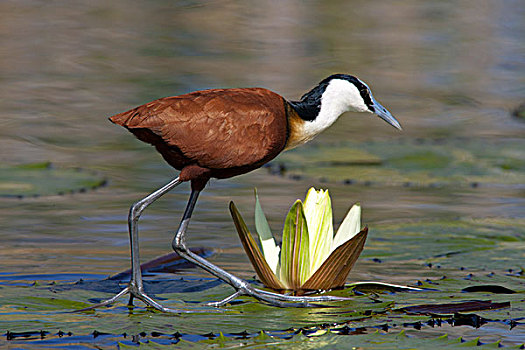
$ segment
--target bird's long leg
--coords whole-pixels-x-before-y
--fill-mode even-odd
[[[220,302],[209,304],[213,306],[221,306],[241,295],[247,295],[276,306],[283,307],[291,306],[300,307],[315,306],[309,303],[331,301],[348,300],[344,298],[330,296],[306,297],[289,296],[253,288],[245,281],[212,264],[205,259],[187,249],[185,242],[185,234],[200,191],[192,190],[189,201],[184,213],[181,223],[173,240],[172,245],[174,250],[185,259],[197,265],[224,281],[236,289],[235,293]],[[122,296],[130,294],[129,304],[132,304],[133,298],[138,298],[147,305],[164,312],[172,312],[179,313],[188,311],[166,308],[155,301],[144,292],[139,253],[138,234],[138,221],[143,211],[156,200],[183,182],[177,177],[167,184],[131,206],[128,218],[128,224],[130,239],[132,273],[129,285],[113,297],[97,304],[77,311],[85,311],[108,305],[113,303]]]
[[[265,291],[251,287],[248,282],[237,277],[231,274],[189,250],[186,246],[185,241],[185,233],[190,222],[191,216],[200,193],[200,190],[192,190],[189,200],[180,225],[172,242],[172,247],[180,256],[202,268],[230,285],[237,291],[234,294],[219,302],[208,304],[214,306],[220,306],[232,300],[239,295],[248,295],[275,306],[284,307],[292,306],[297,307],[303,307],[316,306],[309,303],[316,302],[322,302],[348,300],[348,298],[344,298],[332,296],[304,297],[302,296],[289,296]]]
[[[183,182],[177,177],[162,187],[132,205],[129,212],[128,221],[128,226],[130,238],[131,260],[131,279],[129,285],[115,296],[90,307],[76,311],[84,311],[111,304],[123,295],[130,294],[130,299],[129,303],[131,305],[134,297],[139,299],[149,306],[153,307],[161,311],[170,312],[182,312],[179,310],[174,310],[164,307],[152,299],[144,292],[142,275],[140,265],[138,227],[138,221],[143,211],[151,204],[159,198]]]

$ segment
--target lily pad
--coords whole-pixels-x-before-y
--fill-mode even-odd
[[[56,342],[57,346],[88,344],[106,348],[118,343],[130,347],[142,343],[144,347],[165,347],[170,346],[212,348],[220,346],[238,346],[240,341],[248,347],[276,346],[280,347],[341,348],[358,345],[367,348],[391,348],[400,344],[408,348],[476,346],[482,343],[496,344],[494,338],[488,341],[481,337],[485,328],[500,328],[504,345],[521,345],[520,336],[524,332],[525,302],[523,298],[525,282],[520,268],[524,250],[521,246],[525,224],[521,219],[464,219],[453,221],[424,221],[405,223],[375,224],[355,273],[368,274],[370,279],[418,286],[418,290],[374,283],[352,284],[343,289],[330,291],[330,295],[352,297],[350,301],[330,303],[323,307],[302,309],[273,307],[262,304],[251,298],[242,297],[220,309],[205,306],[206,302],[221,300],[232,293],[232,288],[213,278],[196,278],[150,271],[145,282],[146,292],[166,306],[193,312],[175,315],[153,312],[136,300],[134,308],[128,308],[125,297],[109,307],[81,313],[64,312],[88,306],[113,295],[125,286],[129,276],[122,274],[122,280],[111,279],[105,280],[86,274],[81,281],[64,278],[52,283],[44,279],[33,284],[27,284],[27,276],[0,275],[0,328],[5,337],[0,337],[0,345],[25,348],[47,346]],[[448,333],[450,337],[435,337]],[[381,264],[372,260],[379,257]],[[494,309],[486,305],[503,307]],[[410,314],[406,310],[419,311]]]
[[[456,303],[434,304],[427,304],[405,307],[399,310],[410,314],[454,314],[460,312],[468,312],[472,311],[496,309],[506,308],[510,307],[510,302],[494,303],[490,301],[469,301],[467,302]]]
[[[389,224],[374,228],[374,235],[368,238],[377,241],[367,247],[363,253],[363,257],[376,258],[387,264],[391,262],[404,260],[417,261],[422,264],[461,269],[472,269],[489,268],[493,271],[505,271],[509,269],[519,269],[525,257],[525,220],[521,219],[468,219],[441,221],[423,221],[399,224]]]
[[[361,143],[349,142],[315,144],[285,152],[275,161],[286,174],[293,178],[315,178],[338,182],[379,183],[395,185],[413,184],[423,186],[439,184],[460,186],[474,184],[521,186],[525,183],[525,155],[521,150],[525,149],[525,139],[490,140],[438,139],[440,140],[424,139],[410,141],[402,140]]]
[[[0,196],[5,197],[43,196],[56,195],[77,192],[84,192],[105,185],[106,181],[103,177],[92,172],[77,168],[56,168],[49,162],[27,164],[11,166],[7,165],[0,165]]]
[[[462,339],[445,336],[418,339],[408,335],[404,332],[386,333],[380,331],[364,334],[358,329],[352,329],[342,327],[331,329],[301,329],[286,339],[264,333],[252,338],[243,338],[233,334],[227,336],[221,333],[215,337],[198,342],[198,346],[204,348],[238,348],[241,340],[243,348],[252,349],[273,348],[277,349],[357,349],[426,349],[430,348],[449,349],[475,349],[496,348],[500,347],[500,342],[482,343],[479,338],[468,341]],[[123,341],[118,343],[120,349],[135,349],[139,344],[141,349],[170,349],[174,347],[182,349],[189,348],[195,348],[196,344],[180,339],[175,339],[170,342],[166,342],[167,337],[159,339],[142,340],[134,344],[130,342]],[[520,349],[517,345],[514,349]]]

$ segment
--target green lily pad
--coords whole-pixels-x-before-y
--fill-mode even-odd
[[[60,288],[73,282],[65,281],[51,284],[47,281],[22,286],[11,276],[3,282],[0,277],[0,329],[10,337],[9,344],[23,348],[41,345],[55,340],[62,346],[79,341],[74,336],[70,339],[58,331],[88,337],[85,343],[109,347],[119,341],[123,349],[143,342],[143,347],[161,348],[168,346],[212,348],[237,346],[242,342],[246,347],[261,348],[274,346],[280,348],[347,348],[351,345],[366,348],[391,348],[400,344],[408,348],[447,348],[498,345],[493,338],[477,340],[485,327],[499,328],[498,336],[503,335],[503,342],[509,345],[521,344],[519,334],[523,333],[525,312],[525,282],[521,268],[525,222],[521,219],[463,219],[452,221],[425,221],[374,225],[356,271],[366,272],[370,279],[416,286],[421,290],[414,291],[377,284],[352,284],[350,288],[331,291],[331,295],[351,297],[350,301],[331,303],[319,308],[278,308],[269,306],[247,297],[238,298],[230,304],[218,309],[206,306],[205,302],[221,300],[232,293],[232,288],[209,277],[206,288],[180,289],[152,288],[160,285],[166,275],[147,278],[145,288],[153,297],[169,307],[194,312],[173,315],[146,310],[139,301],[134,308],[128,308],[126,298],[119,299],[113,306],[82,313],[67,313],[63,312],[88,306],[114,294],[89,287],[89,282],[75,283],[76,288]],[[170,283],[183,284],[179,276],[168,276]],[[8,344],[0,337],[0,347]],[[120,287],[116,284],[117,291],[125,285],[125,280]],[[428,312],[421,307],[434,308]],[[449,337],[435,337],[449,333]]]
[[[82,192],[102,186],[106,183],[106,180],[101,176],[85,170],[77,168],[56,168],[49,162],[27,164],[13,166],[5,165],[0,165],[0,196],[7,197],[44,196],[66,194],[64,193]]]
[[[344,142],[333,144],[315,144],[285,152],[275,162],[282,164],[291,177],[322,178],[334,182],[348,181],[379,183],[396,185],[411,184],[424,186],[433,184],[448,185],[489,184],[522,186],[525,182],[525,154],[521,150],[525,149],[525,139],[511,139],[495,141],[454,139],[450,140],[429,140],[407,141],[403,139],[368,143]]]
[[[362,335],[358,330],[350,330],[343,328],[313,330],[303,329],[289,337],[285,339],[263,333],[259,336],[242,340],[242,348],[249,349],[354,349],[430,349],[434,348],[441,349],[483,349],[500,347],[500,342],[482,343],[478,337],[468,341],[458,338],[443,336],[427,338],[416,338],[407,335],[405,331],[390,333],[378,331]],[[238,348],[241,341],[236,335],[225,336],[221,332],[218,336],[198,342],[199,347],[206,348]],[[175,347],[179,349],[194,348],[197,344],[180,340],[169,344],[163,343],[163,339],[139,341],[140,349],[170,349]],[[128,344],[124,342],[119,342],[119,349],[136,349],[136,344]],[[518,345],[508,349],[519,349]]]
[[[519,268],[525,257],[525,219],[499,219],[467,219],[447,221],[436,220],[384,225],[372,228],[374,234],[370,236],[369,240],[378,240],[364,250],[363,257],[367,256],[380,259],[386,263],[394,261],[417,261],[428,264],[439,264],[444,267],[470,269],[489,268],[493,271],[502,271]]]

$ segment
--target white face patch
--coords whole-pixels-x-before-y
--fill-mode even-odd
[[[323,109],[325,113],[340,113],[336,118],[341,114],[347,111],[362,112],[369,111],[359,91],[355,85],[346,80],[339,79],[335,79],[330,81],[330,82],[322,96],[321,101],[321,111],[319,116],[323,116]]]
[[[321,107],[319,115],[312,121],[305,121],[302,132],[303,138],[302,143],[309,141],[321,132],[333,124],[341,114],[348,111],[359,112],[370,112],[359,92],[355,85],[346,80],[340,79],[331,80],[321,98]]]

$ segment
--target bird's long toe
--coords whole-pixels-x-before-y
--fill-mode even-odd
[[[78,312],[87,311],[112,304],[121,297],[125,295],[130,293],[130,289],[131,288],[127,287],[120,292],[111,298],[105,300],[101,302],[91,306],[73,311],[74,312]]]
[[[141,300],[147,306],[163,312],[176,313],[185,313],[189,311],[184,310],[172,309],[165,307],[160,304],[147,295],[144,291],[139,290],[134,284],[130,283],[130,285],[114,296],[101,302],[91,306],[73,311],[74,312],[81,312],[86,311],[93,310],[97,308],[106,306],[110,305],[114,303],[120,298],[128,294],[130,295],[130,300],[128,304],[129,306],[133,306],[133,299],[135,298]]]
[[[219,307],[223,306],[238,297],[244,295],[252,297],[260,301],[276,307],[299,307],[303,308],[308,307],[325,307],[327,306],[319,303],[326,302],[347,301],[352,299],[350,298],[331,296],[292,296],[266,291],[252,287],[248,285],[244,285],[243,288],[238,288],[236,292],[224,299],[218,302],[207,303],[208,306]]]
[[[252,294],[250,295],[254,297],[259,300],[264,301],[274,306],[283,307],[325,307],[327,306],[319,303],[334,302],[338,302],[351,300],[351,298],[331,296],[295,296],[279,294],[279,293],[270,292],[254,288]]]
[[[129,306],[133,306],[133,298],[141,300],[146,306],[157,310],[162,312],[177,313],[185,313],[189,311],[184,310],[174,309],[168,308],[164,306],[157,302],[149,296],[142,290],[138,288],[131,282],[128,288],[130,296],[130,300],[128,304]]]

